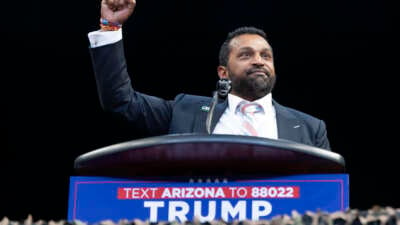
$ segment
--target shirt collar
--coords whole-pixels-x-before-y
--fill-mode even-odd
[[[255,102],[261,105],[266,113],[271,112],[273,108],[272,101],[272,94],[270,93],[266,95],[265,96],[254,101],[252,102]],[[229,93],[228,96],[228,103],[230,111],[235,112],[237,106],[240,102],[246,100],[235,95]]]

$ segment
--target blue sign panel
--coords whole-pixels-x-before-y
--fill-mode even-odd
[[[132,220],[139,219],[152,222],[161,221],[177,221],[182,222],[196,218],[203,222],[221,219],[225,221],[242,220],[257,220],[270,219],[275,215],[291,214],[292,209],[304,214],[308,210],[313,211],[320,210],[328,212],[343,211],[349,208],[349,183],[347,174],[314,175],[305,175],[285,176],[261,179],[237,180],[219,183],[212,182],[202,183],[161,180],[152,181],[103,177],[86,177],[76,176],[70,178],[70,186],[68,220],[78,220],[89,223],[95,223],[105,220],[112,220],[116,222],[122,219]]]

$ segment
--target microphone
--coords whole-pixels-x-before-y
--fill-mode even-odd
[[[214,91],[212,101],[209,112],[208,112],[206,121],[206,125],[207,133],[210,134],[211,134],[211,128],[212,120],[216,104],[217,104],[218,100],[218,98],[225,99],[230,91],[231,89],[231,81],[225,78],[218,80],[216,87],[216,91]]]
[[[225,99],[230,91],[231,91],[231,81],[225,78],[223,79],[218,80],[216,88],[217,89],[218,95],[220,98]]]

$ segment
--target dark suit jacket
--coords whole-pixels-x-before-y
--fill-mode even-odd
[[[206,133],[206,125],[207,112],[203,106],[209,106],[211,102],[211,98],[209,97],[180,94],[176,96],[174,100],[169,101],[156,97],[137,92],[132,87],[130,78],[128,74],[122,40],[117,43],[90,49],[100,101],[104,110],[112,112],[124,117],[138,128],[148,132],[152,136],[177,133]],[[330,149],[325,124],[323,121],[309,115],[281,105],[274,101],[273,102],[276,112],[277,125],[279,138],[293,141],[326,149]],[[213,130],[228,104],[226,100],[219,102],[216,106],[211,129]]]

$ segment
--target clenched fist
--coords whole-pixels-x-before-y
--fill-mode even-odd
[[[101,5],[101,18],[103,18],[113,23],[117,23],[122,24],[127,20],[134,10],[136,4],[136,0],[102,0]]]

